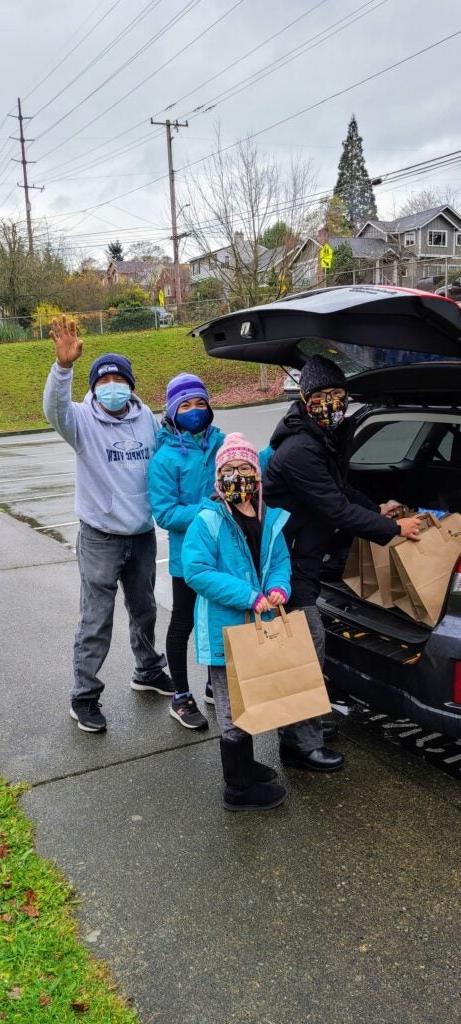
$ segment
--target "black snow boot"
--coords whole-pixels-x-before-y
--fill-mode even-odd
[[[256,782],[266,783],[271,782],[277,779],[277,772],[272,768],[254,759],[253,738],[249,734],[241,741],[242,745],[246,743],[246,746],[249,762],[251,761],[251,767],[253,780]]]
[[[252,748],[251,737],[246,737],[242,740],[236,742],[220,738],[220,748],[224,779],[226,784],[224,792],[224,808],[231,811],[253,811],[271,809],[282,803],[288,794],[285,788],[280,783],[256,781],[254,773],[254,763],[252,757]]]

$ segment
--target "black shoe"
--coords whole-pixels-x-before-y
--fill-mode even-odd
[[[185,695],[178,698],[174,697],[170,707],[170,715],[178,721],[186,728],[191,729],[208,729],[209,724],[205,716],[200,712],[192,695]]]
[[[322,719],[320,723],[323,731],[323,738],[326,743],[334,739],[338,736],[339,732],[338,726],[334,722],[327,720],[323,720]]]
[[[162,671],[150,681],[143,681],[133,678],[130,685],[133,690],[144,692],[155,692],[161,695],[169,696],[173,696],[175,692],[175,688],[173,682],[166,672]]]
[[[221,738],[220,744],[223,772],[226,785],[224,792],[224,806],[226,810],[235,811],[245,811],[266,810],[274,808],[279,805],[285,800],[287,793],[285,787],[278,783],[256,780],[255,769],[264,769],[266,773],[272,770],[254,762],[252,740],[251,736],[246,736],[236,742]]]
[[[106,719],[99,709],[101,706],[97,699],[92,699],[88,700],[75,700],[71,702],[70,712],[70,716],[78,722],[78,728],[83,731],[88,732],[102,732],[106,730],[107,726]]]
[[[336,753],[326,747],[322,747],[309,752],[305,752],[301,749],[296,748],[282,742],[280,745],[280,757],[283,764],[288,767],[324,772],[331,772],[339,770],[343,767],[345,760],[344,755]]]
[[[212,684],[207,680],[204,699],[207,704],[211,705],[215,705],[215,701],[213,693]]]
[[[275,783],[260,783],[256,782],[251,786],[243,790],[226,785],[224,792],[223,803],[225,809],[231,811],[251,811],[266,810],[274,808],[280,805],[285,799],[287,795],[287,790],[281,784]]]

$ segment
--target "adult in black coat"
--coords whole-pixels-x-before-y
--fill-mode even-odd
[[[397,534],[417,540],[419,529],[417,517],[409,517],[398,522],[383,513],[392,511],[393,501],[380,507],[347,483],[347,427],[344,421],[348,400],[346,379],[342,371],[334,362],[321,356],[313,356],[304,366],[300,379],[300,399],[294,402],[275,430],[270,442],[273,451],[263,477],[264,499],[269,506],[283,508],[291,513],[285,532],[292,559],[292,589],[291,606],[305,609],[321,661],[324,650],[324,630],[316,602],[319,593],[322,563],[340,535],[345,533],[351,540],[355,535],[385,546]],[[282,741],[281,755],[285,763],[331,771],[319,749],[321,737],[310,734],[307,742],[295,743],[292,732]]]

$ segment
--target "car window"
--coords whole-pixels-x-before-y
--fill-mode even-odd
[[[398,464],[405,458],[421,434],[421,444],[427,433],[427,424],[422,421],[399,420],[380,424],[373,434],[368,436],[351,457],[351,466],[364,464],[371,465]]]
[[[459,425],[449,425],[436,450],[433,457],[432,462],[437,465],[448,463],[456,468],[461,469],[460,460],[460,450],[461,434]]]

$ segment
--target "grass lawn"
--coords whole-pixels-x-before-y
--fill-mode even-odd
[[[265,393],[257,393],[260,368],[254,364],[209,358],[200,340],[188,336],[188,328],[180,327],[152,331],[87,336],[84,340],[84,353],[75,368],[73,396],[77,400],[82,399],[87,389],[88,370],[93,359],[107,350],[122,352],[132,360],[137,382],[137,389],[142,399],[154,409],[162,408],[166,382],[173,376],[182,371],[194,372],[204,379],[216,405],[236,404],[264,399]],[[47,341],[5,343],[0,345],[0,432],[42,428],[47,425],[42,412],[42,394],[45,381],[54,357],[53,342]],[[269,381],[273,385],[279,373],[276,367],[268,367]],[[242,400],[236,394],[242,386]]]
[[[71,905],[76,902],[71,889],[52,866],[35,852],[31,826],[17,803],[22,787],[9,785],[0,778],[0,1020],[12,1024],[74,1024],[79,1020],[89,1024],[137,1024],[138,1017],[115,992],[115,987],[104,965],[92,959],[86,949],[78,943]]]

